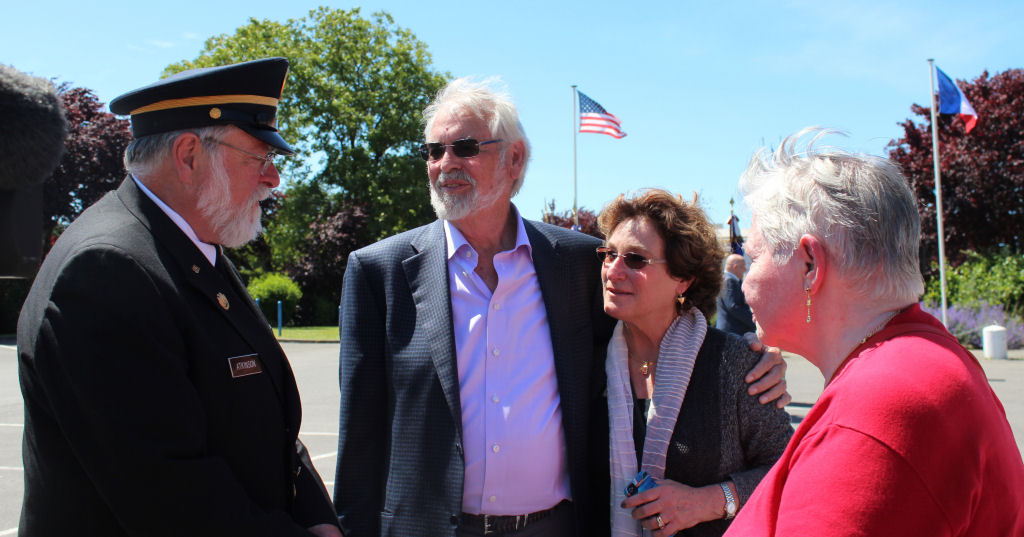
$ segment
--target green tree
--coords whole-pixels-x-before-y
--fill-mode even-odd
[[[275,220],[267,225],[267,242],[287,258],[274,260],[290,266],[301,256],[306,231],[331,208],[361,206],[368,216],[363,244],[427,222],[433,218],[425,186],[424,165],[414,152],[422,135],[421,112],[435,92],[444,85],[449,75],[433,71],[427,46],[406,29],[399,27],[388,13],[381,12],[364,19],[357,8],[348,11],[320,7],[304,18],[278,22],[252,19],[232,35],[221,35],[208,39],[199,57],[167,67],[166,75],[193,67],[212,66],[279,55],[288,58],[291,68],[279,108],[278,126],[304,157],[286,166],[285,175],[293,180],[284,188],[286,197]]]

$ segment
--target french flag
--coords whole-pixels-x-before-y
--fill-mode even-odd
[[[966,97],[952,79],[936,66],[936,70],[939,86],[939,102],[940,100],[939,112],[943,114],[958,114],[965,123],[965,133],[969,133],[974,127],[978,119],[978,115]]]

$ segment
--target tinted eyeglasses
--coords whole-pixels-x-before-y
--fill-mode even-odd
[[[446,148],[451,148],[454,155],[460,158],[469,158],[477,156],[480,152],[480,147],[486,145],[501,142],[501,139],[496,139],[480,142],[473,138],[464,138],[455,141],[450,144],[434,143],[428,143],[422,144],[419,148],[419,155],[426,161],[435,161],[441,159],[445,152]]]
[[[271,151],[264,155],[257,154],[213,138],[205,138],[202,140],[230,148],[262,161],[262,165],[260,169],[260,174],[265,175],[268,169],[279,155],[278,153]]]
[[[621,257],[625,265],[632,270],[637,271],[641,270],[650,264],[661,263],[667,262],[665,259],[652,259],[635,252],[629,252],[621,253],[607,247],[598,247],[596,251],[598,258],[606,265],[610,265],[614,262],[616,258]]]

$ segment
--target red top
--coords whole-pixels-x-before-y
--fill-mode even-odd
[[[1024,465],[1002,406],[992,390],[979,363],[935,319],[914,305],[893,319],[885,328],[856,349],[837,371],[792,438],[782,456],[760,484],[725,535],[732,536],[867,536],[890,535],[966,536],[1024,536]]]

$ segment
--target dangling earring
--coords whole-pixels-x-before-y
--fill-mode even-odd
[[[810,324],[812,320],[811,313],[811,307],[812,303],[811,298],[809,292],[809,287],[805,288],[806,298],[806,305],[807,309],[806,324]]]
[[[676,298],[678,305],[680,308],[684,307],[686,299],[687,298],[683,295],[685,294],[680,293]]]

